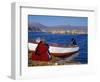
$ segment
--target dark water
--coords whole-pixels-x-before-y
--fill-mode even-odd
[[[87,64],[88,62],[88,50],[87,52],[88,46],[87,47],[88,43],[87,45],[88,40],[87,42],[88,38],[88,35],[86,34],[54,34],[39,32],[28,32],[28,39],[29,41],[34,40],[38,38],[41,38],[45,39],[46,42],[50,44],[50,43],[54,43],[65,44],[63,45],[67,44],[65,45],[70,44],[71,40],[71,38],[75,38],[77,42],[78,46],[79,44],[80,50],[77,57],[76,56],[73,60],[81,62],[83,64]]]

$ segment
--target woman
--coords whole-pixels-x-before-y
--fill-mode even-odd
[[[44,41],[40,41],[36,49],[35,53],[32,54],[32,58],[33,60],[42,61],[47,61],[51,60],[51,54],[49,52],[49,46],[47,44],[46,45]]]

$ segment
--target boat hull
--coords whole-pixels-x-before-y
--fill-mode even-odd
[[[69,57],[74,54],[78,52],[79,51],[75,51],[75,52],[63,53],[52,53],[50,54],[56,57]]]
[[[79,48],[80,47],[76,46],[71,47],[73,46],[67,47],[62,47],[54,46],[50,46],[49,51],[51,55],[58,57],[68,57],[74,54],[75,52],[76,54],[79,50]],[[30,43],[28,44],[29,48],[29,52],[35,52],[36,48],[38,44],[34,43]]]

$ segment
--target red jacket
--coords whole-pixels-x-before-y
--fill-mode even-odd
[[[51,54],[50,56],[48,49],[49,51],[49,47],[43,42],[41,40],[37,47],[35,53],[32,54],[32,60],[41,61],[48,61],[52,58],[50,58]]]

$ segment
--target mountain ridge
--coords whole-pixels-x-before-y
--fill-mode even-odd
[[[68,30],[80,30],[86,32],[87,32],[87,26],[78,26],[66,25],[62,25],[50,26],[46,26],[40,23],[34,22],[30,23],[28,25],[28,31],[37,32],[45,32],[43,31],[48,32],[49,31],[60,30],[58,31],[63,30],[61,31],[65,30],[63,31]]]

